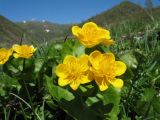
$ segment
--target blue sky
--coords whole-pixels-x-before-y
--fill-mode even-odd
[[[97,14],[102,12],[103,11],[107,10],[123,1],[124,0],[0,0],[0,15],[3,15],[11,20],[16,22],[26,20],[45,20],[50,21],[56,23],[64,23],[62,24],[69,23],[78,23]],[[131,0],[129,1],[143,5],[145,0]],[[160,5],[160,0],[153,0],[155,6],[156,5]]]

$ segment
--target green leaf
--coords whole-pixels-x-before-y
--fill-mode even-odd
[[[86,103],[89,107],[90,106],[99,101],[101,100],[96,97],[88,97],[86,101]]]
[[[104,104],[105,105],[109,104],[113,104],[113,107],[110,113],[106,114],[109,116],[109,120],[118,120],[118,117],[117,117],[119,113],[119,109],[120,99],[120,90],[115,88],[111,86],[105,91],[99,93],[104,97],[101,98]]]
[[[81,85],[80,86],[79,88],[83,93],[88,91],[87,90],[87,89]]]
[[[75,98],[73,94],[67,90],[53,84],[53,80],[47,76],[45,76],[46,82],[47,87],[50,94],[52,95],[53,99],[58,100],[56,101],[61,101],[63,99],[69,101],[73,100]]]
[[[98,45],[96,46],[95,46],[91,48],[85,48],[85,53],[89,55],[91,53],[96,50],[101,51],[99,52],[104,52],[103,48],[99,45]]]
[[[69,102],[65,101],[62,101],[61,104],[60,104],[64,111],[70,116],[76,120],[102,120],[104,119],[104,115],[102,114],[98,115],[100,114],[98,113],[93,109],[102,109],[102,107],[104,107],[102,103],[100,107],[97,107],[97,105],[94,106],[94,108],[89,107],[86,105],[85,104],[83,98],[80,96],[76,95],[75,99]]]
[[[4,73],[0,73],[0,96],[3,96],[7,94],[8,96],[10,92],[14,87],[15,89],[16,87],[17,91],[19,91],[21,87],[17,79],[14,79],[10,77]]]
[[[127,66],[132,69],[136,69],[138,64],[138,62],[136,58],[133,53],[134,52],[129,52],[125,53],[122,55],[120,57],[121,60],[125,62],[123,63],[126,63]]]
[[[156,115],[158,113],[159,115],[160,111],[159,109],[160,105],[160,100],[156,95],[157,91],[152,88],[146,88],[144,91],[140,100],[138,100],[136,107],[134,109],[138,115],[144,116],[144,117]]]
[[[74,53],[76,56],[80,56],[84,54],[85,54],[85,47],[83,46],[78,45],[74,47]]]
[[[151,101],[156,93],[157,92],[153,89],[151,88],[146,88],[143,95],[142,94],[141,101],[147,102]]]
[[[42,69],[45,59],[43,58],[37,58],[39,59],[35,59],[34,63],[35,65],[34,72],[38,72]]]
[[[51,95],[48,95],[48,94],[44,96],[44,99],[49,107],[53,110],[56,110],[58,107],[59,106],[55,103],[54,102],[52,99]]]
[[[93,97],[97,94],[97,90],[98,92],[97,86],[93,86],[92,84],[87,84],[89,85],[80,85],[79,89],[76,91],[77,93],[82,95],[83,96],[89,97]]]
[[[21,72],[23,68],[23,60],[21,59],[13,59],[10,61],[5,64],[4,63],[3,70],[3,71],[9,75],[17,74]]]
[[[150,102],[143,102],[139,100],[138,102],[137,100],[137,104],[134,109],[137,114],[143,116],[147,113],[146,112],[148,109],[150,105]]]
[[[52,59],[50,58],[54,59],[53,58],[57,61],[61,58],[61,52],[63,47],[62,44],[56,43],[52,44],[49,46],[48,55],[47,53],[48,58]]]
[[[155,111],[160,114],[160,96],[158,96],[154,98],[152,104]]]
[[[63,44],[62,54],[64,58],[67,54],[78,56],[79,56],[83,54],[85,54],[85,47],[80,44],[77,40],[69,39]]]

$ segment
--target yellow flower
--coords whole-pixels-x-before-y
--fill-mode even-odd
[[[115,61],[115,57],[114,54],[110,53],[106,53],[102,54],[102,53],[98,51],[96,51],[92,52],[89,56],[89,60],[92,66],[90,70],[92,71],[94,75],[93,77],[95,81],[99,87],[101,91],[103,91],[107,89],[110,84],[111,84],[115,87],[118,88],[122,88],[123,86],[123,80],[122,80],[118,78],[115,77],[118,76],[122,75],[126,71],[126,67],[125,63],[124,63],[120,61]]]
[[[73,26],[72,28],[72,32],[74,36],[76,36],[85,47],[90,48],[95,46],[101,43],[103,43],[107,45],[113,44],[114,42],[115,41],[111,40],[110,32],[109,31],[97,26],[96,24],[92,22],[87,22],[89,23],[84,24],[82,28],[81,28],[78,26]]]
[[[20,45],[14,44],[16,45],[12,45],[14,46],[12,47],[15,53],[12,55],[16,58],[28,58],[32,57],[33,53],[36,51],[36,47],[35,49],[31,44],[31,46],[25,45]]]
[[[3,64],[7,62],[9,58],[12,54],[13,50],[11,49],[8,50],[4,48],[1,48],[0,51],[0,64]]]
[[[59,64],[56,68],[56,74],[59,78],[58,80],[58,84],[61,86],[65,86],[69,84],[72,89],[75,90],[79,87],[80,84],[84,84],[90,82],[91,80],[89,78],[88,73],[89,75],[88,69],[89,71],[88,60],[88,56],[86,55],[84,55],[78,58],[77,58],[73,56],[70,55],[66,56],[63,62],[63,64]]]

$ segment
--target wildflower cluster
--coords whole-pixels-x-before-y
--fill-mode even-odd
[[[0,64],[5,64],[9,59],[12,54],[14,54],[12,55],[16,58],[28,58],[32,57],[33,53],[36,51],[36,47],[35,49],[31,44],[31,46],[25,45],[18,45],[16,44],[12,46],[13,47],[8,50],[5,48],[1,48],[0,51]]]
[[[81,56],[77,58],[73,56],[69,55],[66,56],[62,64],[59,64],[56,68],[56,73],[59,78],[57,83],[61,86],[65,86],[69,84],[72,89],[75,90],[79,87],[80,84],[83,84],[88,83],[92,81],[95,81],[101,91],[103,91],[107,89],[110,84],[117,88],[122,88],[123,86],[123,80],[122,80],[116,77],[122,75],[126,70],[126,64],[120,61],[116,61],[113,53],[101,53],[100,51],[96,50],[94,51],[88,55],[86,54]],[[95,46],[101,43],[103,43],[107,45],[110,45],[114,43],[110,36],[110,32],[109,31],[97,26],[96,24],[92,22],[87,22],[89,23],[84,24],[82,28],[75,26],[72,27],[72,32],[79,40],[85,47],[90,48]]]

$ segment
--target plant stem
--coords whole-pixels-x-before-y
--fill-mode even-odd
[[[128,117],[129,105],[129,103],[128,105],[130,97],[132,90],[132,89],[134,85],[135,81],[133,81],[129,89],[129,91],[127,95],[126,106],[127,115]]]
[[[5,120],[7,120],[6,109],[7,108],[3,108],[4,116],[5,116]]]
[[[35,117],[36,115],[33,104],[31,98],[29,91],[26,84],[25,80],[22,78],[23,85],[24,85],[27,96],[29,100],[29,102],[31,106],[32,111],[34,115]],[[24,72],[25,66],[25,59],[23,59],[23,67],[22,74]]]
[[[9,93],[14,96],[20,100],[30,108],[31,108],[30,104],[29,104],[24,100],[17,95],[13,93]]]
[[[133,88],[133,87],[136,82],[135,80],[138,79],[139,75],[137,73],[136,77],[135,75],[133,79],[131,79],[132,83],[129,89],[129,91],[127,95],[126,103],[126,107],[127,115],[128,117],[129,106],[130,98]]]
[[[24,35],[24,34],[23,33],[20,40],[20,44],[21,46],[23,41]]]

